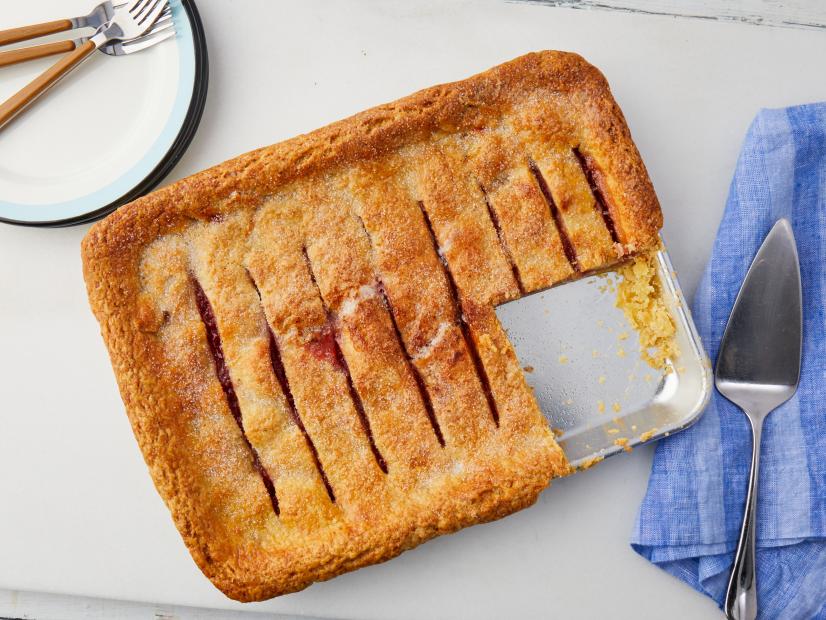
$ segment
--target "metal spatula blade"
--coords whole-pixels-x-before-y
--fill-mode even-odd
[[[802,341],[802,291],[797,248],[789,220],[781,219],[773,227],[758,251],[747,274],[734,305],[720,346],[715,373],[716,388],[725,396],[735,402],[740,391],[759,385],[772,391],[778,386],[778,400],[772,409],[793,395],[799,379]]]
[[[799,381],[802,346],[802,290],[797,248],[789,220],[781,219],[773,227],[754,258],[734,305],[719,350],[714,383],[720,393],[743,410],[748,417],[752,428],[753,451],[744,518],[726,597],[725,609],[727,617],[733,620],[751,620],[757,616],[757,594],[755,576],[756,496],[762,423],[767,415],[794,395]]]

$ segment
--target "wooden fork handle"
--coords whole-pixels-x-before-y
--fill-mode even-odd
[[[25,47],[4,52],[0,51],[0,67],[6,66],[53,55],[72,51],[76,49],[76,45],[74,41],[68,40],[39,45]]]
[[[18,42],[50,34],[66,31],[72,29],[73,24],[71,20],[63,19],[34,25],[21,27],[0,31],[0,45],[4,45]]]
[[[54,85],[61,78],[77,66],[97,48],[92,41],[87,41],[62,58],[51,67],[6,101],[0,105],[0,127],[2,127],[36,99]]]

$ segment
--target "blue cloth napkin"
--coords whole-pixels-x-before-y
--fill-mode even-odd
[[[803,284],[804,348],[801,380],[797,395],[769,416],[764,426],[758,500],[757,557],[760,618],[826,618],[826,330],[826,102],[789,108],[761,111],[753,121],[744,142],[713,251],[692,306],[694,318],[711,360],[715,361],[726,322],[751,260],[775,221],[784,216],[792,221],[800,256]],[[658,443],[648,487],[631,540],[635,552],[722,604],[743,513],[750,455],[750,434],[745,416],[715,391],[703,416],[695,426]]]

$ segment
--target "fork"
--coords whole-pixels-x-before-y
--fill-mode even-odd
[[[171,8],[167,6],[149,31],[136,40],[125,43],[119,42],[107,43],[100,48],[101,52],[114,56],[126,55],[146,48],[161,42],[175,35]],[[0,51],[0,67],[7,66],[53,55],[74,51],[91,37],[81,37],[73,40],[66,40],[24,47],[7,51]],[[124,5],[119,3],[115,8]],[[4,33],[0,33],[1,38]]]
[[[158,20],[149,31],[137,38],[125,41],[113,41],[101,47],[100,51],[111,56],[119,56],[128,55],[151,47],[169,39],[176,35],[174,20],[171,15],[171,11],[169,11],[169,17],[164,16],[168,11],[164,11]]]
[[[93,8],[88,15],[54,21],[0,31],[0,45],[15,43],[43,36],[80,28],[90,28],[97,29],[113,18],[115,9],[127,4],[127,0],[115,0],[115,2],[105,1]]]
[[[149,31],[166,7],[168,0],[131,0],[130,2],[116,9],[112,18],[99,29],[97,33],[61,59],[0,106],[0,129],[4,126],[37,98],[45,92],[102,46],[113,41],[127,42],[133,40]]]

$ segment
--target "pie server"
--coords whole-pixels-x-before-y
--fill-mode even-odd
[[[757,617],[757,594],[755,568],[756,502],[762,424],[768,414],[793,396],[798,388],[802,345],[802,290],[797,248],[789,220],[781,219],[773,227],[755,256],[735,302],[722,339],[716,365],[715,384],[721,394],[744,411],[750,422],[753,442],[751,466],[743,522],[725,601],[725,613],[730,620],[751,620]]]

